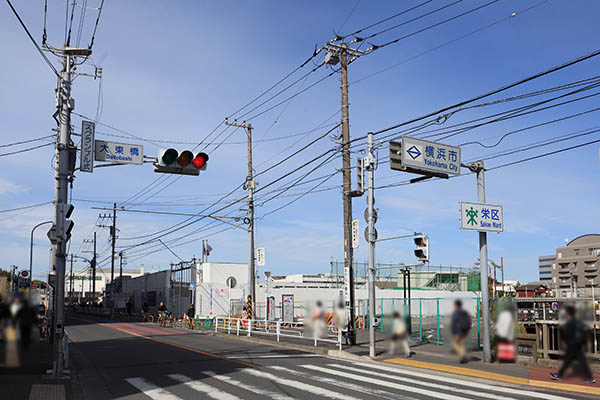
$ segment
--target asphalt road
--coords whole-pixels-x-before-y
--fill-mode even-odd
[[[389,365],[348,361],[246,342],[204,334],[191,333],[170,328],[161,328],[151,324],[112,322],[85,315],[69,315],[68,330],[70,336],[74,381],[79,388],[79,396],[88,400],[103,399],[156,399],[167,400],[190,399],[312,399],[317,398],[340,399],[444,399],[451,400],[474,399],[543,399],[547,400],[582,399],[590,397],[561,392],[534,391],[529,388],[441,374],[430,371]]]

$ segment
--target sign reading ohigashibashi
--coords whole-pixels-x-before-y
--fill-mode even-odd
[[[95,140],[95,161],[107,161],[125,164],[134,164],[143,165],[143,146],[141,145],[108,142],[100,140]]]
[[[503,232],[504,228],[503,219],[503,207],[498,205],[493,205],[476,203],[461,202],[461,229],[491,232]]]
[[[451,175],[460,175],[461,159],[461,151],[460,147],[418,139],[403,135],[401,144],[396,142],[390,142],[390,163],[391,169],[442,177],[446,178]]]

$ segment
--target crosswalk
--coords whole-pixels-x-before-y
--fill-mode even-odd
[[[153,378],[145,377],[132,377],[126,379],[127,383],[151,400],[181,400],[191,398],[206,398],[224,400],[259,399],[287,400],[300,398],[347,399],[430,399],[455,400],[471,399],[548,400],[566,400],[572,398],[559,395],[473,381],[377,364],[355,363],[347,364],[329,360],[323,363],[300,363],[293,365],[275,365],[258,368],[247,367],[221,372],[209,370],[195,372],[191,374],[176,373]]]

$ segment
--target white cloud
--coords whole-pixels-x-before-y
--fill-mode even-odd
[[[0,195],[15,194],[26,192],[27,190],[28,189],[23,186],[19,185],[6,179],[0,178]]]

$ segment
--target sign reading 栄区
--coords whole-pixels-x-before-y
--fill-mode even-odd
[[[80,168],[80,172],[87,172],[92,173],[93,171],[94,145],[95,123],[88,121],[82,121],[82,138],[81,145]]]
[[[136,164],[140,165],[143,164],[143,146],[141,145],[108,142],[100,140],[95,140],[95,161],[107,161],[125,164]]]
[[[503,215],[503,207],[498,205],[494,205],[475,203],[461,202],[461,229],[472,230],[487,232],[504,232]]]

